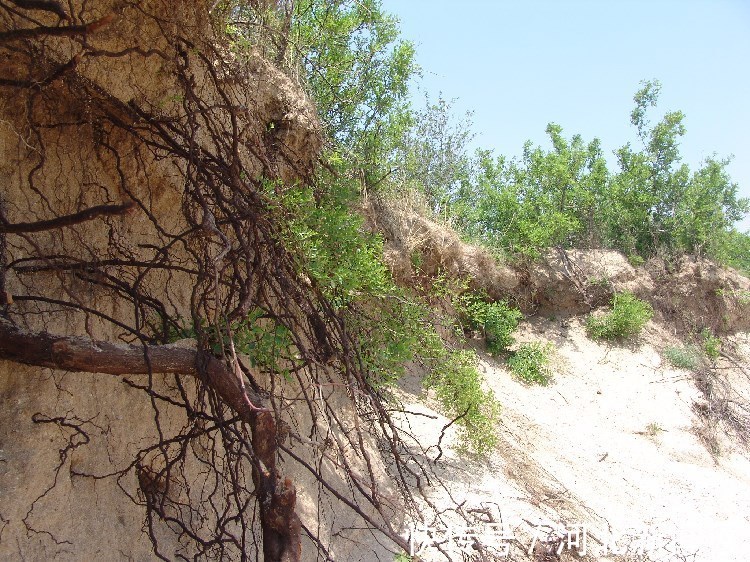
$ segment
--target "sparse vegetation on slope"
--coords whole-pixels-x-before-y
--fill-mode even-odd
[[[653,309],[649,304],[639,299],[629,292],[616,293],[611,300],[611,311],[603,315],[592,315],[587,319],[586,327],[589,334],[592,338],[610,340],[625,339],[637,336],[653,315]]]
[[[670,364],[676,367],[689,370],[694,370],[699,366],[701,357],[699,349],[697,347],[690,345],[678,347],[667,347],[663,353],[664,357],[670,362]]]
[[[511,370],[518,378],[527,383],[532,384],[539,384],[545,386],[551,381],[552,376],[549,367],[549,362],[550,344],[545,345],[539,342],[523,343],[508,359],[508,364]]]
[[[513,334],[523,316],[520,310],[509,306],[507,302],[488,302],[484,296],[468,292],[458,296],[456,305],[458,312],[468,325],[468,329],[479,331],[485,339],[487,350],[492,354],[500,354],[506,352],[514,342]]]
[[[713,335],[712,331],[705,327],[701,332],[700,336],[702,340],[703,351],[710,360],[714,361],[719,357],[721,348],[721,339]]]
[[[462,428],[461,434],[465,441],[464,451],[483,455],[491,451],[497,443],[496,427],[500,410],[500,406],[494,397],[493,392],[482,389],[482,377],[478,370],[478,358],[472,350],[447,351],[437,353],[438,364],[434,364],[425,381],[427,388],[434,388],[437,396],[443,407]]]

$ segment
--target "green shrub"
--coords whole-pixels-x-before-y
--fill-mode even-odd
[[[466,293],[460,297],[457,308],[472,330],[479,330],[483,333],[488,351],[493,354],[505,353],[514,342],[512,335],[523,315],[519,309],[510,306],[505,302],[488,302],[481,296],[474,293]]]
[[[438,269],[437,273],[431,277],[427,297],[429,302],[442,301],[446,300],[454,303],[458,301],[458,296],[468,290],[469,278],[456,277],[449,274],[442,269]]]
[[[367,309],[352,307],[345,315],[348,330],[357,334],[357,355],[367,375],[367,383],[376,390],[386,389],[395,384],[403,374],[408,363],[417,361],[427,372],[422,385],[427,389],[433,389],[447,416],[456,420],[464,451],[483,455],[494,447],[497,441],[495,430],[500,407],[492,392],[482,390],[482,375],[478,368],[476,354],[471,350],[454,350],[447,347],[435,328],[428,306],[399,289],[393,288],[386,298],[369,300]]]
[[[383,260],[383,242],[381,238],[367,233],[362,228],[363,218],[350,210],[354,196],[352,186],[331,181],[326,193],[317,195],[312,187],[300,186],[290,189],[283,190],[278,183],[270,181],[263,185],[278,222],[284,225],[281,242],[295,255],[299,257],[299,268],[320,290],[336,309],[343,309],[355,301],[372,296],[385,296],[393,289],[392,279]]]
[[[669,347],[664,350],[663,355],[674,367],[691,370],[695,370],[698,368],[700,361],[700,352],[695,346],[689,345],[691,346],[675,347]]]
[[[413,270],[418,273],[421,272],[422,266],[424,262],[424,258],[420,250],[414,249],[410,254],[410,260]]]
[[[655,437],[661,433],[665,431],[660,425],[655,422],[652,422],[647,425],[644,433],[651,437]]]
[[[172,343],[187,338],[197,338],[200,331],[206,331],[207,342],[212,353],[217,356],[227,352],[233,345],[236,352],[248,357],[251,367],[267,373],[278,373],[288,378],[292,368],[298,367],[299,355],[290,330],[263,309],[257,307],[250,310],[242,319],[234,321],[228,326],[222,322],[208,330],[208,322],[200,318],[197,330],[195,323],[182,319],[175,324],[169,324],[166,336],[166,343]]]
[[[612,311],[603,316],[590,316],[586,322],[586,326],[589,336],[595,339],[604,339],[609,340],[624,339],[636,336],[653,316],[653,309],[649,304],[639,299],[629,292],[623,292],[614,294],[611,304]]]
[[[531,384],[539,384],[545,386],[551,381],[551,373],[548,366],[549,360],[550,344],[544,345],[539,342],[521,344],[518,350],[509,357],[508,362],[512,372],[520,379],[525,382]]]
[[[637,254],[632,254],[627,257],[628,261],[633,267],[637,267],[641,266],[645,263],[645,259],[641,256]]]
[[[461,434],[466,450],[470,449],[480,455],[485,454],[497,444],[497,436],[495,431],[500,409],[492,391],[486,391],[481,388],[482,377],[477,367],[477,356],[472,350],[448,350],[442,347],[443,351],[438,358],[439,368],[433,370],[424,381],[425,387],[434,389],[438,399],[450,416],[457,418],[461,429]]]
[[[713,335],[713,333],[707,327],[701,331],[701,337],[703,341],[703,349],[707,357],[713,360],[717,359],[720,355],[721,343],[721,339]]]

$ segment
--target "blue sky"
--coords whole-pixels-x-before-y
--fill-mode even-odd
[[[683,160],[694,170],[704,158],[715,153],[719,157],[735,156],[729,170],[743,197],[750,197],[750,0],[558,0],[501,0],[497,1],[383,0],[383,8],[400,19],[403,37],[416,44],[418,61],[424,76],[412,86],[416,107],[421,107],[424,90],[434,99],[441,93],[446,100],[455,99],[455,112],[473,111],[475,145],[509,156],[519,155],[526,140],[544,145],[547,122],[559,122],[568,138],[578,132],[586,141],[599,137],[607,154],[627,142],[637,142],[629,119],[633,96],[642,79],[660,79],[663,93],[651,120],[655,121],[667,110],[682,110],[687,131],[682,143]],[[750,228],[750,217],[738,226],[744,231]]]

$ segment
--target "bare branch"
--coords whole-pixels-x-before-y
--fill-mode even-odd
[[[0,43],[14,40],[47,37],[72,37],[81,36],[93,33],[110,24],[115,17],[111,14],[88,24],[56,27],[46,26],[41,26],[30,28],[19,28],[0,33]]]
[[[299,517],[295,514],[296,491],[290,479],[281,480],[276,469],[277,440],[275,419],[272,411],[261,407],[262,397],[241,387],[239,375],[224,362],[210,355],[191,349],[173,345],[145,346],[118,344],[81,337],[57,336],[44,332],[30,332],[22,330],[5,320],[0,319],[0,358],[29,365],[72,371],[118,375],[160,373],[171,373],[196,377],[216,392],[221,399],[241,416],[252,428],[252,445],[258,461],[253,474],[260,502],[261,524],[264,536],[263,547],[266,561],[297,562],[301,554]]]
[[[131,202],[121,205],[103,205],[92,207],[76,213],[38,222],[17,223],[13,224],[9,223],[0,215],[0,233],[23,233],[38,232],[75,225],[87,221],[92,220],[101,216],[111,216],[124,214],[134,209],[135,204]]]
[[[80,61],[80,56],[76,54],[71,60],[55,69],[46,77],[38,81],[30,80],[17,80],[4,78],[0,78],[0,86],[4,86],[18,88],[35,88],[40,89],[56,80],[75,68]]]
[[[10,0],[12,4],[24,9],[31,10],[37,10],[50,12],[55,14],[62,19],[67,20],[71,19],[60,4],[53,0]]]
[[[72,336],[57,336],[44,332],[30,332],[24,331],[0,318],[0,358],[28,365],[79,372],[98,373],[117,375],[159,373],[179,374],[199,378],[215,391],[223,400],[246,420],[250,421],[252,412],[260,407],[262,398],[251,391],[246,391],[250,405],[240,393],[241,389],[236,376],[224,362],[209,355],[202,354],[196,350],[173,345],[145,346],[118,344]]]

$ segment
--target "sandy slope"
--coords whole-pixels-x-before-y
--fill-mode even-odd
[[[547,387],[529,387],[517,382],[499,362],[483,357],[482,366],[488,383],[503,406],[500,447],[490,460],[476,464],[449,451],[444,475],[449,490],[434,489],[432,495],[438,506],[450,506],[449,495],[467,509],[484,505],[501,512],[516,541],[508,541],[509,559],[525,559],[535,534],[547,536],[538,521],[547,520],[568,531],[581,524],[587,533],[588,559],[732,561],[750,559],[750,457],[729,439],[720,439],[721,453],[714,458],[699,437],[701,422],[692,406],[704,400],[688,372],[668,367],[658,351],[678,341],[652,323],[638,342],[626,348],[603,345],[587,340],[580,318],[565,321],[538,319],[527,322],[518,340],[538,340],[554,342],[554,383]],[[421,443],[436,442],[445,418],[427,422],[428,417],[406,416]],[[432,414],[429,403],[408,392],[403,398],[414,402],[406,408]],[[749,366],[747,335],[734,337]],[[604,544],[612,540],[621,556],[605,555]],[[425,559],[446,559],[434,548],[426,548]],[[581,559],[564,545],[562,558]],[[537,554],[536,559],[558,559]]]

